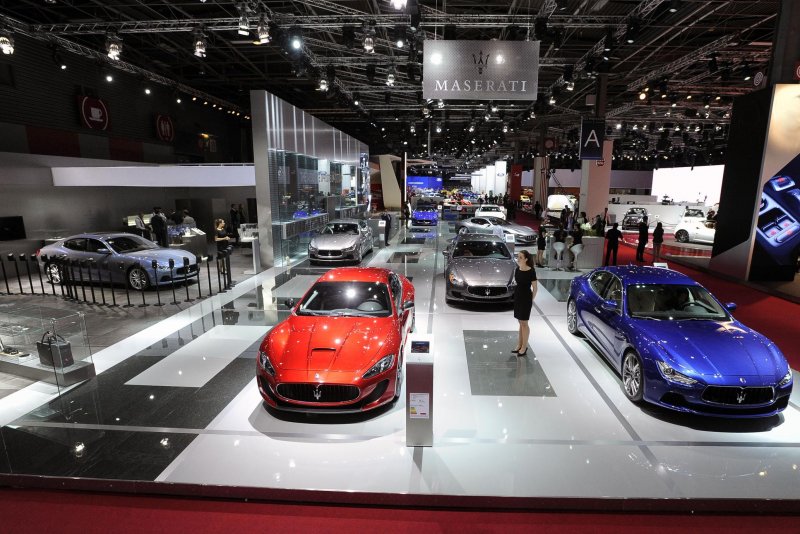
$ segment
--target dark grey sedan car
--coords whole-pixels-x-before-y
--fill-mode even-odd
[[[456,222],[455,231],[458,233],[478,233],[491,234],[495,233],[495,228],[500,227],[505,235],[510,234],[514,236],[515,244],[524,245],[534,245],[537,237],[534,231],[529,227],[507,221],[503,219],[495,217],[473,217]]]
[[[514,274],[516,263],[504,241],[495,235],[463,233],[456,236],[444,252],[446,263],[444,270],[447,302],[507,302],[512,300],[515,288]]]
[[[43,261],[45,273],[51,283],[61,283],[63,276],[56,259],[78,260],[72,269],[72,276],[85,280],[106,281],[110,279],[112,283],[128,284],[132,289],[143,290],[153,285],[169,284],[172,279],[177,282],[196,277],[198,268],[196,256],[190,252],[181,249],[163,248],[144,238],[133,234],[118,232],[101,232],[80,234],[68,237],[39,249],[38,256]],[[174,262],[171,270],[169,263],[170,259]],[[189,260],[186,267],[184,259]],[[154,260],[157,267],[153,267]]]
[[[327,223],[321,232],[312,238],[308,245],[309,259],[311,263],[353,261],[360,262],[363,257],[373,250],[373,236],[372,231],[365,220],[351,219],[337,219]]]

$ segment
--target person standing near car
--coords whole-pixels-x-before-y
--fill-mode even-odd
[[[638,242],[637,249],[636,260],[640,262],[644,262],[644,252],[649,238],[648,233],[648,221],[647,217],[643,217],[638,226]]]
[[[518,356],[526,356],[530,334],[529,320],[534,299],[539,288],[531,254],[526,250],[520,250],[516,256],[517,267],[514,273],[514,279],[516,283],[514,294],[514,318],[519,321],[518,342],[516,349],[511,351]]]
[[[615,222],[610,230],[605,233],[606,245],[606,252],[604,264],[605,266],[609,265],[609,259],[613,252],[613,265],[617,265],[617,259],[619,240],[622,236],[622,234],[618,229],[618,223]]]
[[[661,248],[663,241],[663,236],[664,232],[663,227],[661,222],[658,222],[654,230],[653,235],[653,261],[656,262],[660,261],[661,255]]]
[[[150,223],[156,242],[162,247],[168,247],[167,226],[166,218],[161,211],[161,207],[154,207],[153,212],[151,216]]]
[[[384,234],[384,238],[385,246],[389,247],[389,239],[390,235],[391,223],[392,218],[390,213],[386,210],[381,217],[382,220],[385,221]]]
[[[143,214],[139,212],[135,218],[135,225],[136,231],[141,237],[148,238],[149,236],[149,232],[143,218]]]
[[[545,266],[543,262],[544,258],[544,254],[546,249],[546,232],[544,226],[540,224],[537,239],[537,249],[536,266],[541,267]]]

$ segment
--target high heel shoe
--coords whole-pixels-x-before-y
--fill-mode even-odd
[[[524,351],[518,351],[517,354],[518,357],[523,357],[527,355],[527,348],[529,347],[526,347]]]
[[[518,354],[519,353],[521,349],[515,349],[510,352],[516,354]]]

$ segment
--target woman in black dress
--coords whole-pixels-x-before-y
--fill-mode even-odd
[[[543,258],[544,260],[544,253],[546,249],[546,235],[545,230],[543,225],[540,225],[538,234],[537,239],[537,254],[536,265],[539,267],[544,267]]]
[[[531,254],[525,250],[521,250],[516,255],[517,267],[514,274],[516,285],[514,296],[514,316],[519,322],[519,335],[517,348],[511,352],[521,356],[526,356],[530,332],[530,328],[528,324],[534,299],[538,288],[538,284]]]
[[[655,229],[653,233],[653,259],[654,263],[660,261],[661,257],[661,248],[663,241],[663,236],[664,232],[663,227],[661,222],[658,222]]]

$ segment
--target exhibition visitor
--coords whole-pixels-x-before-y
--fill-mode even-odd
[[[527,250],[521,250],[516,254],[517,267],[514,273],[514,279],[516,283],[514,294],[514,317],[519,321],[518,343],[516,349],[511,351],[519,356],[526,356],[530,334],[529,320],[538,285],[536,274],[533,264],[533,258]]]
[[[618,229],[618,223],[615,222],[610,230],[605,234],[606,244],[606,252],[604,266],[609,265],[609,258],[613,253],[613,265],[617,265],[617,259],[619,243],[619,239],[622,237],[622,233]]]

